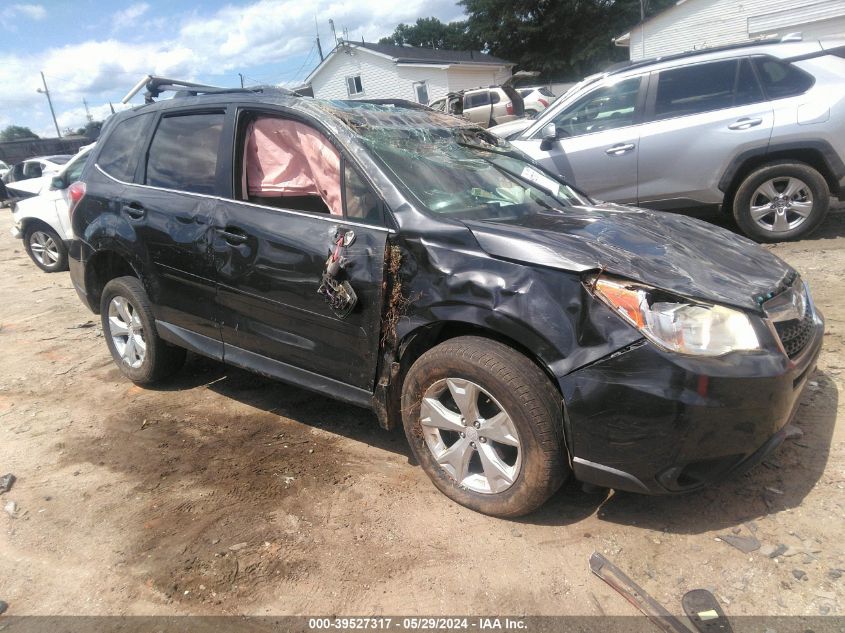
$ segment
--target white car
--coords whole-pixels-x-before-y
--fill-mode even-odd
[[[517,92],[523,97],[525,114],[526,118],[535,118],[538,114],[546,109],[556,98],[554,94],[545,86],[518,88]]]
[[[55,175],[51,178],[47,176],[31,180],[43,180],[38,195],[16,201],[13,206],[13,221],[12,235],[23,240],[26,251],[37,266],[48,273],[67,269],[67,245],[73,236],[69,213],[69,203],[68,186],[79,179],[92,145],[83,148]],[[16,182],[7,186],[11,190],[21,184]]]
[[[6,175],[10,169],[10,168],[4,161],[0,160],[0,178],[1,178]]]

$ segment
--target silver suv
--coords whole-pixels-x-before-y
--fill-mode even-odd
[[[734,216],[741,229],[755,240],[768,242],[800,238],[817,227],[827,213],[831,195],[839,196],[845,177],[845,42],[792,41],[788,42],[762,42],[689,53],[635,63],[594,76],[557,101],[534,121],[517,122],[491,129],[575,185],[598,198],[663,210],[685,210],[718,207]]]

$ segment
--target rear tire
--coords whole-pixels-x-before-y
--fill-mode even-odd
[[[747,236],[759,242],[773,242],[794,240],[806,237],[819,226],[828,212],[830,201],[830,191],[824,178],[817,170],[804,163],[784,161],[767,164],[751,172],[744,180],[734,196],[733,213],[738,226]]]
[[[127,378],[140,385],[152,384],[172,375],[183,366],[186,356],[186,349],[167,344],[158,336],[149,299],[142,283],[136,277],[124,276],[109,281],[104,288],[101,298],[100,310],[103,333],[112,356],[119,369]]]
[[[35,224],[26,229],[23,239],[25,250],[35,264],[44,271],[50,273],[68,270],[68,263],[67,250],[63,241],[55,231],[43,224]]]
[[[560,395],[543,371],[525,356],[505,345],[486,338],[466,336],[448,340],[423,354],[411,367],[403,383],[402,404],[403,426],[414,456],[437,488],[457,503],[482,513],[500,517],[516,517],[533,511],[546,501],[562,484],[569,472],[562,439],[562,403]]]

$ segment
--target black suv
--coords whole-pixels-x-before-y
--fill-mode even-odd
[[[498,516],[518,516],[540,506],[570,474],[597,485],[653,494],[693,490],[753,463],[779,444],[821,347],[824,323],[799,275],[783,261],[742,237],[690,218],[607,204],[595,204],[508,144],[465,121],[424,109],[362,102],[325,102],[267,90],[207,91],[145,104],[112,117],[72,193],[71,275],[80,296],[101,317],[108,348],[126,377],[143,385],[178,371],[188,350],[374,410],[383,428],[402,423],[415,457],[441,491],[464,506]]]

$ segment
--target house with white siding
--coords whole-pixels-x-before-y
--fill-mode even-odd
[[[664,56],[687,51],[739,43],[764,38],[777,38],[800,32],[804,40],[812,40],[845,37],[845,0],[680,0],[613,40],[617,45],[629,48],[630,60],[636,60]]]
[[[347,42],[340,42],[311,73],[306,80],[316,98],[329,99],[403,99],[426,104],[451,92],[477,87],[501,84],[511,76],[514,64],[482,52],[442,50],[361,42]]]

